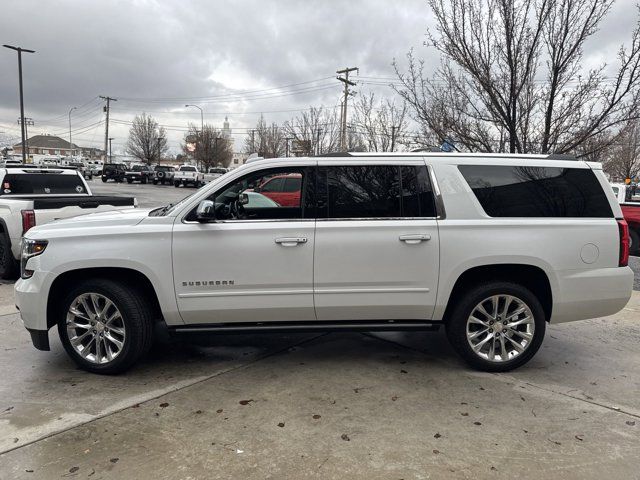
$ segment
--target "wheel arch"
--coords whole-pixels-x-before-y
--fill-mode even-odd
[[[134,269],[122,267],[89,267],[66,271],[55,278],[52,283],[49,292],[47,303],[47,328],[51,328],[56,324],[55,313],[63,299],[66,291],[73,286],[88,278],[103,278],[123,283],[138,290],[148,298],[153,309],[153,315],[156,320],[162,320],[163,316],[156,290],[149,278],[143,273]]]
[[[520,284],[532,291],[540,301],[544,310],[547,322],[550,321],[553,310],[553,292],[550,279],[546,272],[538,266],[528,264],[507,263],[503,264],[482,265],[469,268],[459,275],[450,293],[443,316],[443,321],[447,321],[452,310],[458,299],[473,285],[493,280],[498,281],[508,281]]]

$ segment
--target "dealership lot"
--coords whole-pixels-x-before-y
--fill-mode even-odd
[[[75,369],[52,331],[52,353],[34,350],[12,305],[11,285],[0,285],[0,364],[6,366],[0,384],[0,478],[122,478],[125,474],[130,478],[183,478],[469,478],[539,478],[550,473],[565,478],[601,477],[632,478],[640,469],[640,350],[640,292],[635,292],[629,305],[616,316],[550,327],[541,351],[527,366],[506,375],[469,371],[451,351],[442,332],[431,334],[224,335],[208,338],[199,345],[167,343],[131,373],[115,377],[100,377]],[[164,186],[91,182],[94,193],[136,195],[142,208],[176,201],[196,190]]]

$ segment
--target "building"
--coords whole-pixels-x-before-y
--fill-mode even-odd
[[[227,115],[226,117],[225,115],[225,119],[221,133],[224,138],[229,139],[230,139],[231,135],[231,130]]]
[[[242,165],[246,162],[248,155],[244,153],[240,152],[234,152],[232,158],[231,165],[230,163],[229,168],[234,168],[238,167]]]
[[[31,137],[27,140],[28,156],[39,155],[49,155],[70,156],[80,155],[92,159],[99,159],[104,153],[101,149],[80,147],[75,144],[70,144],[68,141],[56,136],[44,134],[46,135],[36,135]],[[22,156],[22,144],[19,143],[13,146],[13,155]]]

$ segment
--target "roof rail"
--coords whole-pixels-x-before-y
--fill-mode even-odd
[[[352,156],[350,152],[333,152],[329,153],[316,155],[314,156],[321,157],[348,157]]]
[[[546,156],[547,160],[564,160],[577,161],[578,159],[575,155],[571,154],[563,154],[553,153]]]

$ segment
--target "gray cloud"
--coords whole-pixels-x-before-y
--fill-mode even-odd
[[[360,75],[386,77],[393,76],[391,62],[394,57],[402,58],[411,46],[429,65],[437,63],[437,56],[422,45],[426,29],[432,20],[424,0],[284,1],[154,1],[150,0],[95,2],[76,0],[45,2],[34,0],[14,0],[2,8],[4,20],[0,36],[0,42],[36,49],[38,53],[24,57],[26,113],[37,122],[32,132],[64,133],[67,128],[67,113],[70,107],[90,103],[72,114],[77,143],[101,145],[104,126],[94,124],[102,119],[101,102],[93,99],[102,93],[121,98],[113,107],[113,119],[130,121],[137,112],[148,111],[163,124],[170,126],[171,145],[176,151],[183,134],[173,128],[200,121],[197,109],[185,110],[183,97],[195,97],[187,103],[199,103],[203,98],[228,94],[239,91],[265,89],[333,76],[336,69],[346,66],[360,66]],[[339,101],[341,84],[331,78],[270,93],[307,89],[297,94],[256,99],[257,93],[223,102],[218,98],[201,104],[207,114],[207,120],[220,126],[226,112],[238,133],[256,123],[259,113],[242,113],[300,109],[312,105],[335,106]],[[637,17],[635,7],[621,0],[615,6],[586,55],[594,59],[609,58],[620,43],[628,39]],[[18,112],[16,58],[13,52],[3,49],[0,53],[0,130],[7,135],[19,135],[16,123]],[[113,124],[112,134],[119,149],[126,139],[128,128],[121,124]],[[266,119],[281,122],[293,113],[269,113]],[[357,90],[377,89],[381,94],[393,94],[386,86],[363,86]]]

